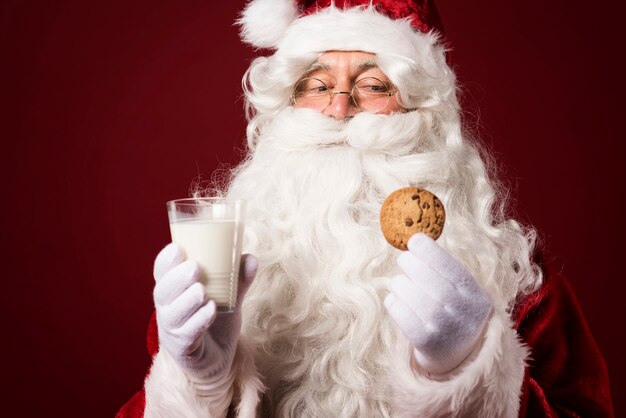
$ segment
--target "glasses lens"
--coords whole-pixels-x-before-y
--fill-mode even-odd
[[[353,97],[356,105],[361,109],[368,112],[375,113],[384,109],[387,105],[393,93],[391,89],[386,83],[379,79],[374,77],[367,77],[359,80],[355,83],[353,90]]]
[[[294,90],[293,97],[294,106],[295,105],[299,107],[316,108],[323,108],[327,106],[331,98],[330,90],[324,82],[315,78],[304,78],[297,83]]]

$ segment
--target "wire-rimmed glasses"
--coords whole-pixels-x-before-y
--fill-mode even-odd
[[[341,94],[345,94],[350,96],[353,104],[359,110],[371,113],[376,113],[385,109],[396,90],[392,88],[386,83],[375,77],[365,77],[356,81],[350,91],[332,91],[325,82],[317,78],[311,77],[307,77],[302,79],[296,83],[292,97],[292,102],[295,106],[315,109],[323,112],[332,102],[334,95]]]

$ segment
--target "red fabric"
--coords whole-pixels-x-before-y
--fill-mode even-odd
[[[434,0],[373,0],[366,0],[304,0],[302,7],[304,15],[312,14],[321,9],[328,7],[333,3],[336,7],[341,9],[356,6],[367,6],[372,2],[377,11],[393,19],[398,19],[409,18],[413,26],[423,32],[427,33],[433,30],[443,33],[443,27]]]
[[[116,414],[116,418],[138,418],[143,417],[145,408],[145,392],[142,387]],[[153,313],[148,324],[147,339],[147,350],[151,357],[154,357],[157,353],[159,349],[158,334],[156,318],[155,312]]]
[[[614,417],[606,364],[592,336],[572,289],[563,276],[547,267],[542,288],[519,304],[515,314],[516,326],[521,337],[531,349],[531,356],[525,375],[522,390],[520,417]]]
[[[514,315],[519,334],[531,350],[531,355],[523,383],[519,416],[532,418],[551,417],[614,417],[606,365],[592,336],[571,287],[562,275],[544,269],[545,275],[544,284],[540,290],[526,298],[517,305]],[[145,405],[145,394],[142,388],[117,413],[116,418],[142,418]],[[148,351],[152,357],[157,354],[158,348],[158,338],[155,314],[149,322],[147,339]]]

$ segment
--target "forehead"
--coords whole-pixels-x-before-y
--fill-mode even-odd
[[[376,54],[360,51],[326,51],[311,66],[309,71],[320,70],[331,72],[355,72],[374,67],[376,67]]]

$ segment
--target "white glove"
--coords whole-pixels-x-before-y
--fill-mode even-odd
[[[200,272],[198,263],[192,260],[184,261],[185,256],[181,247],[176,244],[168,244],[158,255],[154,264],[154,277],[156,281],[153,295],[155,304],[160,346],[165,349],[184,371],[190,380],[208,391],[226,379],[230,372],[241,327],[241,302],[255,275],[258,262],[254,256],[246,255],[242,257],[239,279],[237,305],[236,312],[217,315],[215,302],[208,299],[204,286],[199,282]]]
[[[398,264],[404,273],[392,278],[391,291],[384,302],[389,314],[412,344],[417,363],[426,371],[435,375],[442,375],[456,368],[474,349],[481,335],[486,322],[492,311],[492,304],[470,273],[457,261],[430,238],[419,232],[408,241],[408,251],[403,252],[397,259]]]

